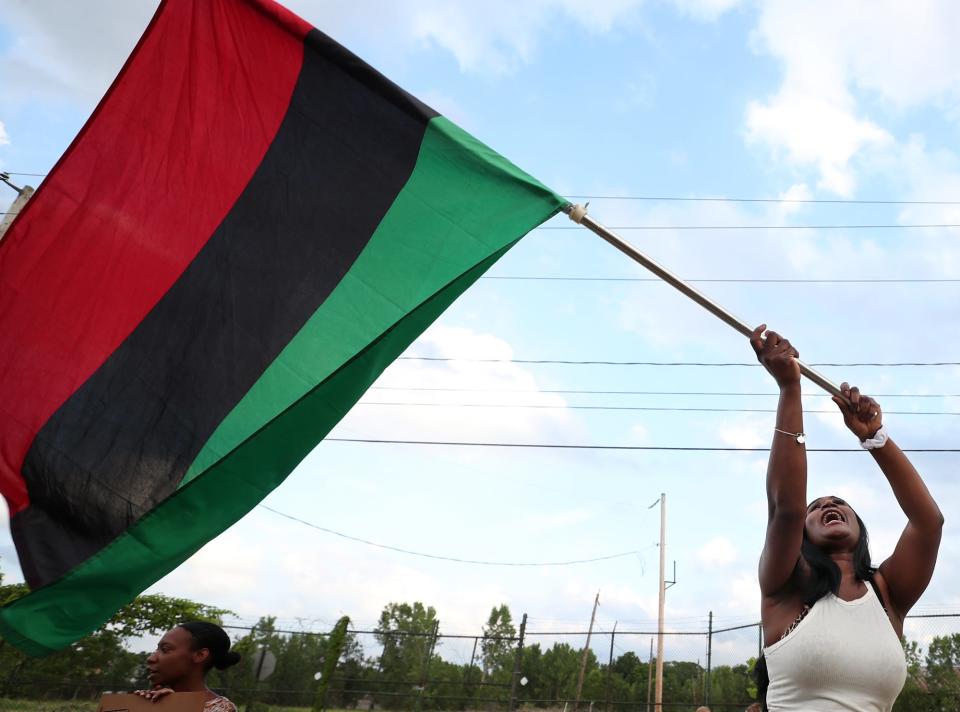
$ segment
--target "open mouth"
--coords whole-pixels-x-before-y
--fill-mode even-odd
[[[822,516],[822,525],[828,526],[846,522],[841,513],[837,510],[832,509],[826,511]]]

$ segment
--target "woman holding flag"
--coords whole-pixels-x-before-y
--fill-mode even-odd
[[[760,325],[749,338],[757,357],[779,386],[780,395],[767,474],[768,522],[759,568],[762,619],[765,648],[757,667],[761,700],[770,712],[813,710],[820,712],[863,711],[889,712],[906,679],[906,661],[900,641],[905,616],[925,590],[934,571],[944,518],[913,465],[886,433],[879,404],[844,382],[840,390],[848,402],[834,396],[847,427],[874,458],[908,520],[892,555],[876,568],[871,565],[866,526],[850,505],[839,497],[827,495],[807,503],[807,470],[798,353],[788,340]]]

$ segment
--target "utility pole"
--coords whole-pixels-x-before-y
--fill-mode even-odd
[[[527,620],[527,615],[525,612],[522,617],[514,663],[514,667],[511,684],[509,708],[510,712],[515,712],[517,705],[517,684],[521,677],[521,664],[525,635]]]
[[[590,648],[590,644],[595,618],[596,611],[599,603],[599,590],[596,595],[587,635],[586,644],[582,656],[576,692],[576,696],[574,708],[575,712],[579,709],[583,684],[584,682],[587,661]]]
[[[615,621],[613,629],[610,636],[610,644],[607,673],[606,678],[606,703],[605,708],[606,712],[610,712],[611,682],[611,678],[613,661],[615,632],[616,634],[617,621]]]
[[[659,547],[660,551],[659,564],[659,592],[658,625],[656,671],[655,712],[662,712],[663,678],[663,663],[665,600],[666,585],[665,580],[665,555],[666,547],[665,543],[666,519],[666,494],[662,493],[660,499],[660,534]]]
[[[5,233],[17,215],[23,208],[34,193],[34,188],[29,186],[19,187],[12,182],[8,173],[0,172],[0,181],[6,184],[11,188],[18,193],[18,196],[7,210],[6,214],[0,215],[0,240],[1,242]]]
[[[707,654],[707,660],[704,695],[704,705],[709,707],[711,687],[712,659],[712,646],[713,624],[713,616],[712,611],[709,612],[708,629]]]

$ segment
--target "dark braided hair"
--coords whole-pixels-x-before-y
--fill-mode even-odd
[[[191,621],[182,623],[177,626],[189,632],[192,638],[192,650],[209,649],[210,655],[205,665],[205,671],[214,668],[222,670],[234,665],[240,661],[241,657],[238,653],[229,650],[231,643],[229,637],[221,627],[213,623],[201,621]]]
[[[839,568],[830,556],[810,542],[804,527],[801,549],[801,558],[806,562],[808,571],[804,574],[799,559],[791,578],[803,594],[804,605],[811,607],[828,593],[838,594],[842,576]],[[869,539],[867,529],[861,518],[854,512],[861,534],[853,553],[853,557],[856,579],[873,584],[873,577],[876,570],[872,565],[869,549]],[[769,676],[765,656],[761,653],[754,667],[754,677],[757,683],[759,698],[763,712],[768,712],[766,704],[766,695],[769,684]]]

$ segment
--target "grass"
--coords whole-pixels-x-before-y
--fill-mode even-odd
[[[98,705],[96,701],[56,700],[33,700],[0,698],[0,712],[96,712]]]
[[[95,701],[55,700],[37,700],[0,698],[0,712],[96,712],[99,704]],[[256,705],[257,712],[309,712],[310,707],[291,707],[261,704]],[[346,712],[348,711],[329,710],[326,712]],[[240,704],[239,708],[242,712],[244,705]]]
[[[0,712],[96,712],[99,704],[95,701],[55,700],[37,700],[0,698]],[[291,707],[258,703],[256,707],[256,712],[310,712],[310,707]],[[338,710],[330,709],[326,712],[357,712],[354,710]],[[241,702],[238,707],[241,712],[246,708]]]

